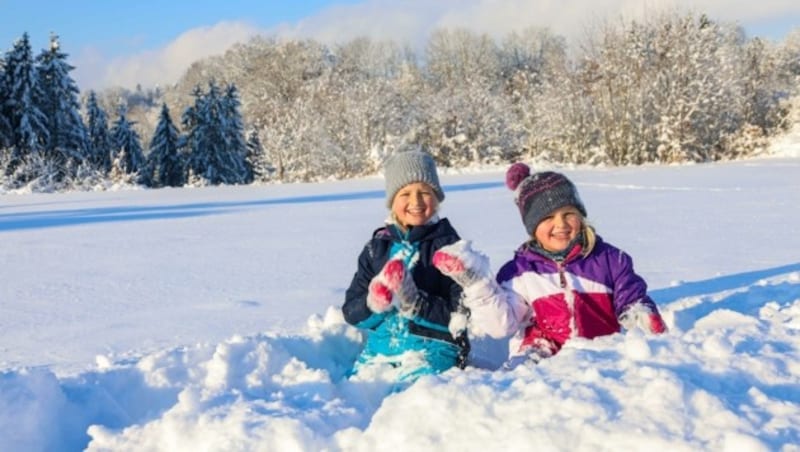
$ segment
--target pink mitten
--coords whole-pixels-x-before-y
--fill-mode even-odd
[[[392,292],[383,281],[382,275],[380,274],[373,278],[368,287],[367,304],[370,309],[371,310],[376,313],[381,313],[387,311],[391,308],[392,296]]]
[[[402,270],[402,261],[396,260],[389,260],[381,270],[371,281],[368,287],[367,304],[370,309],[376,313],[386,312],[391,308],[393,299],[394,288],[397,284],[397,272]]]
[[[417,302],[419,293],[411,275],[401,259],[392,259],[386,263],[382,271],[387,288],[396,296],[395,299],[401,313],[407,316],[412,316],[417,308]]]
[[[379,313],[388,311],[394,302],[403,314],[412,315],[417,304],[418,291],[409,272],[401,259],[391,259],[385,264],[380,273],[373,278],[368,288],[367,305],[374,312]]]
[[[455,281],[462,287],[467,287],[483,279],[488,278],[488,258],[484,255],[472,249],[470,241],[461,240],[457,242],[441,248],[435,252],[432,261],[433,265],[442,273]]]

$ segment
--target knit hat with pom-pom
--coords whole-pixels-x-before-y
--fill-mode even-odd
[[[574,184],[565,176],[559,173],[548,171],[540,172],[531,174],[530,167],[523,163],[515,163],[508,170],[506,174],[506,184],[508,188],[515,191],[515,202],[519,208],[523,223],[528,233],[532,236],[539,223],[554,210],[567,206],[575,206],[585,218],[587,213]]]

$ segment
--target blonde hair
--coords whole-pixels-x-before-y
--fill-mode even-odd
[[[597,238],[595,230],[593,226],[588,223],[586,219],[582,218],[582,229],[584,240],[584,248],[581,254],[585,257],[591,253],[593,249],[596,244]]]

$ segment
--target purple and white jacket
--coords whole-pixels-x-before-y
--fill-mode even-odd
[[[471,311],[470,323],[478,332],[498,338],[512,335],[509,346],[510,358],[526,354],[533,346],[540,356],[548,356],[556,353],[570,337],[592,338],[620,332],[620,317],[634,306],[653,315],[657,321],[662,322],[656,306],[648,295],[646,281],[634,272],[632,259],[628,254],[605,242],[598,236],[592,252],[587,256],[581,256],[581,244],[575,245],[561,264],[538,253],[525,244],[516,251],[514,258],[501,267],[496,279],[502,290],[498,292],[485,285],[465,289],[466,302]]]

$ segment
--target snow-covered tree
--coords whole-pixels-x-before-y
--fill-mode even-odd
[[[308,180],[317,176],[319,172],[314,166],[313,153],[319,152],[324,140],[323,128],[313,99],[315,90],[319,85],[319,79],[330,65],[330,55],[325,47],[313,41],[277,41],[258,38],[246,45],[236,48],[228,62],[234,69],[241,92],[243,116],[248,118],[248,123],[256,127],[264,149],[264,159],[275,167],[275,178],[282,181]]]
[[[231,129],[230,107],[225,104],[224,99],[216,82],[210,80],[208,92],[204,94],[197,86],[194,92],[195,98],[195,105],[187,108],[182,116],[182,123],[187,132],[187,145],[189,152],[188,165],[191,176],[211,184],[232,184],[241,183],[246,179],[245,164],[246,146],[243,139],[233,144],[231,139],[235,134]]]
[[[446,166],[462,166],[474,163],[496,162],[511,149],[518,148],[520,143],[508,99],[502,95],[501,53],[495,43],[486,35],[478,35],[469,31],[459,30],[437,30],[431,37],[426,51],[427,71],[431,92],[424,96],[428,118],[424,135],[420,142],[431,151],[440,163]]]
[[[3,107],[5,100],[9,95],[9,89],[6,84],[5,69],[5,60],[2,54],[0,56],[0,158],[5,158],[6,149],[11,146],[13,139],[13,131],[11,126],[10,117],[7,117]],[[0,168],[4,168],[4,165],[0,161]]]
[[[129,181],[137,182],[138,175],[145,162],[139,136],[134,127],[135,123],[128,121],[126,114],[126,109],[120,106],[118,118],[113,125],[111,133],[114,144],[114,151],[112,155],[112,172],[116,172],[118,176],[134,176]]]
[[[275,173],[275,169],[264,157],[264,150],[259,137],[257,130],[253,128],[248,135],[247,142],[247,152],[246,159],[250,168],[252,168],[252,180],[244,181],[250,183],[254,181],[266,181],[271,179]]]
[[[37,58],[38,69],[37,73],[41,96],[37,100],[40,109],[47,118],[48,139],[45,145],[45,150],[48,157],[53,159],[63,176],[67,175],[83,161],[88,157],[86,130],[80,115],[80,104],[78,100],[79,89],[68,73],[75,68],[66,62],[67,55],[61,51],[57,35],[51,35],[49,48],[43,51]]]
[[[428,115],[426,135],[421,143],[428,147],[440,163],[446,166],[461,167],[481,163],[504,163],[510,150],[519,150],[523,144],[523,134],[515,124],[516,118],[507,98],[493,94],[487,87],[480,85],[472,85],[435,92],[425,98],[426,111]]]
[[[107,113],[99,104],[96,95],[95,91],[90,91],[87,101],[86,109],[87,138],[89,151],[88,152],[90,162],[95,168],[104,173],[108,173],[111,169],[112,157],[112,152],[114,148],[113,140],[109,130]]]
[[[787,84],[792,85],[795,89],[800,88],[797,84],[797,80],[800,79],[800,26],[789,32],[781,44],[779,50],[779,58],[780,72],[781,76],[787,79]]]
[[[753,147],[743,148],[736,144],[735,137],[753,127],[751,118],[760,118],[763,125],[767,110],[776,113],[775,105],[763,101],[775,95],[775,89],[766,87],[772,83],[763,75],[768,54],[754,47],[748,56],[747,41],[738,27],[715,22],[703,15],[666,12],[643,21],[606,24],[582,46],[582,51],[560,77],[561,83],[544,85],[539,104],[544,110],[536,130],[546,135],[551,147],[561,150],[560,159],[576,163],[638,164],[648,162],[705,161],[736,156],[752,151]],[[746,79],[760,78],[756,84],[767,90],[760,95]]]
[[[741,81],[743,106],[743,120],[748,124],[759,127],[764,133],[775,127],[781,118],[780,109],[777,104],[786,94],[787,85],[783,84],[785,75],[782,71],[780,57],[775,46],[760,38],[755,38],[746,41],[740,48],[742,57],[738,77]]]
[[[35,65],[29,40],[28,33],[24,33],[22,37],[15,42],[12,48],[6,55],[2,81],[0,83],[4,88],[4,96],[1,100],[0,111],[10,125],[12,135],[11,140],[11,151],[7,161],[6,174],[14,173],[23,179],[35,176],[17,171],[17,167],[24,164],[29,155],[43,152],[49,140],[48,127],[48,119],[37,104],[37,100],[41,99],[45,96],[38,84],[37,70]]]
[[[390,96],[388,90],[392,80],[385,75],[394,72],[390,65],[383,62],[378,63],[374,54],[381,46],[366,38],[361,38],[342,44],[333,50],[330,59],[331,64],[322,71],[321,76],[306,85],[307,93],[311,96],[312,108],[319,116],[318,127],[313,127],[318,144],[314,145],[309,162],[309,175],[328,176],[343,178],[361,175],[372,169],[368,157],[371,152],[383,147],[386,136],[380,129],[377,106]]]
[[[563,114],[566,107],[564,103],[569,97],[566,80],[570,71],[567,54],[566,40],[546,29],[529,28],[518,32],[512,32],[503,39],[498,47],[499,75],[503,82],[503,93],[509,103],[514,116],[513,125],[521,140],[517,148],[506,148],[498,158],[504,161],[514,161],[524,156],[528,158],[540,158],[558,160],[556,156],[561,154],[554,144],[556,135],[566,132],[565,128],[550,126],[556,121],[555,116]],[[560,102],[554,102],[552,98],[546,95],[550,90],[555,91],[555,87],[561,89]]]
[[[163,104],[157,126],[151,142],[146,164],[147,178],[150,182],[151,186],[156,187],[170,186],[175,187],[183,185],[184,181],[184,163],[180,151],[180,135],[171,118],[167,105]]]
[[[253,181],[253,169],[246,157],[248,152],[248,146],[245,135],[243,118],[241,112],[241,104],[238,90],[234,84],[230,84],[225,87],[225,93],[221,100],[221,109],[223,124],[224,138],[228,152],[235,156],[236,163],[241,166],[240,173],[240,182],[249,183]]]
[[[436,89],[446,89],[456,86],[462,85],[478,84],[490,87],[498,81],[497,75],[499,71],[498,53],[494,42],[489,36],[484,34],[480,35],[465,29],[440,29],[433,32],[428,42],[425,59],[427,63],[426,69],[431,82]]]

